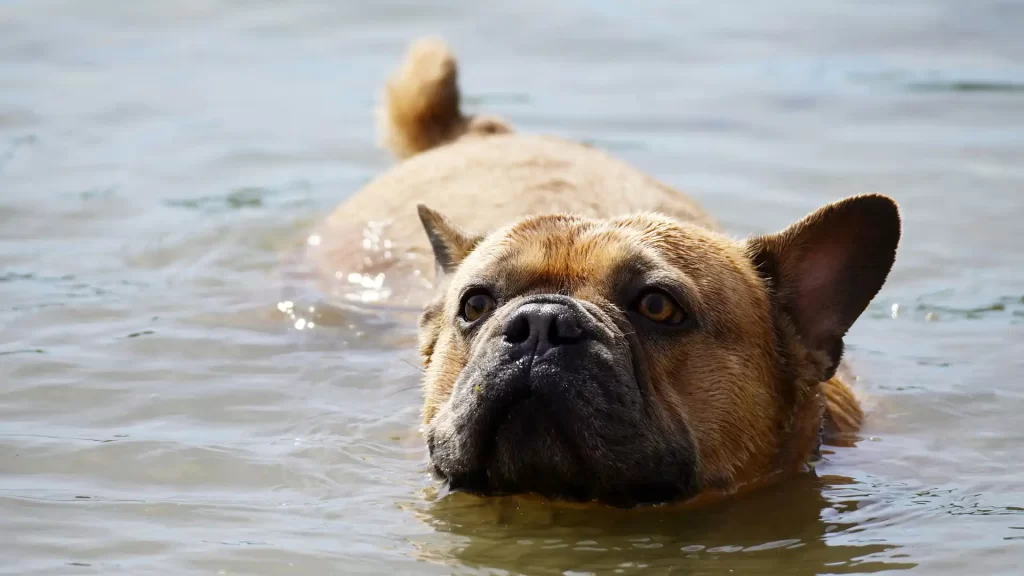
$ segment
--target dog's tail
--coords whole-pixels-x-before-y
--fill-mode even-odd
[[[478,116],[464,116],[460,108],[460,95],[457,83],[457,65],[453,54],[441,40],[426,37],[412,44],[399,71],[387,83],[385,93],[385,107],[379,112],[383,144],[399,158],[406,158],[467,135],[485,135],[511,132],[511,127],[497,119]]]

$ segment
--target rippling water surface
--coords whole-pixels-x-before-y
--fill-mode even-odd
[[[0,572],[12,574],[404,574],[408,573],[647,574],[810,574],[914,570],[923,574],[1018,574],[1024,559],[1024,100],[1024,5],[1012,1],[847,2],[583,2],[174,2],[0,0],[0,546]],[[371,107],[409,40],[425,32],[445,35],[461,56],[468,104],[508,117],[524,130],[566,135],[612,151],[703,201],[735,235],[776,230],[820,204],[848,194],[881,190],[900,201],[906,219],[904,241],[890,282],[848,338],[851,359],[872,401],[870,422],[857,448],[837,449],[815,474],[713,509],[687,513],[661,508],[624,512],[512,499],[443,498],[427,475],[419,432],[414,311],[358,312],[331,303],[311,282],[301,254],[318,219],[391,162],[374,144]],[[357,279],[358,290],[386,290],[391,279]]]

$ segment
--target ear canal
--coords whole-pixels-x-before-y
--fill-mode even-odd
[[[830,378],[837,368],[843,352],[843,337],[882,287],[894,262],[901,233],[901,222],[897,204],[886,196],[873,194],[847,198],[819,209],[780,233],[753,238],[749,242],[750,255],[759,271],[770,283],[777,304],[790,318],[804,345],[813,351],[825,354],[830,364],[822,380]]]
[[[446,217],[422,204],[418,204],[417,208],[419,216],[432,248],[437,264],[444,273],[450,273],[454,271],[482,239],[482,237],[469,234],[450,222]]]

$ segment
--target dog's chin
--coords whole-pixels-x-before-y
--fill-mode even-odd
[[[537,417],[536,406],[525,402],[512,410],[507,421],[499,429],[486,455],[475,467],[465,468],[456,473],[437,471],[452,491],[460,491],[482,496],[493,496],[530,493],[554,500],[583,502],[597,501],[614,506],[624,507],[665,502],[682,499],[692,494],[689,470],[681,474],[664,475],[654,471],[637,468],[626,471],[614,462],[599,462],[588,459],[581,448],[555,430],[544,436],[536,436]],[[530,430],[532,436],[523,435]]]
[[[556,500],[597,501],[621,507],[683,499],[696,491],[696,462],[689,436],[659,425],[628,367],[617,365],[608,350],[597,344],[590,349],[545,358],[542,362],[519,359],[499,358],[468,367],[457,384],[451,400],[428,427],[428,444],[435,473],[454,490],[484,495],[532,493]]]
[[[551,424],[547,407],[535,397],[521,399],[509,408],[507,413],[478,448],[478,453],[464,453],[465,465],[441,474],[453,491],[462,491],[483,495],[494,495],[524,493],[535,493],[549,498],[581,501],[595,499],[594,487],[584,481],[586,466],[571,439],[556,425]]]

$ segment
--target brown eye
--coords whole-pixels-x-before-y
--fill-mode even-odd
[[[474,322],[494,309],[496,305],[495,301],[489,294],[478,293],[467,298],[463,306],[462,314],[464,319],[470,322]]]
[[[646,293],[639,301],[637,307],[638,312],[645,317],[655,322],[672,325],[680,323],[686,318],[682,310],[670,296],[658,291]]]

